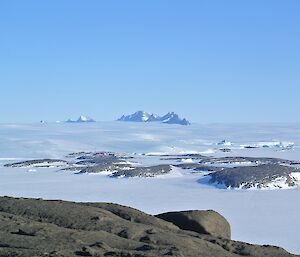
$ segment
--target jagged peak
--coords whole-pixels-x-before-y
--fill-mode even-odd
[[[178,114],[172,111],[162,116],[160,116],[156,114],[151,114],[147,112],[143,111],[138,111],[130,115],[123,115],[117,120],[120,121],[140,122],[161,122],[167,124],[175,124],[186,125],[190,125],[190,122],[186,119],[185,118],[181,119]]]

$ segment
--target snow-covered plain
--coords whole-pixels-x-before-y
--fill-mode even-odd
[[[186,127],[176,125],[109,122],[98,122],[85,124],[48,123],[42,124],[0,124],[0,195],[31,197],[40,197],[48,199],[59,199],[81,201],[98,201],[113,202],[131,206],[153,214],[173,210],[202,209],[213,209],[224,215],[229,221],[232,227],[232,235],[233,239],[262,244],[273,244],[283,247],[291,252],[300,254],[300,224],[299,220],[300,208],[300,188],[287,190],[231,190],[221,189],[198,182],[204,174],[181,170],[176,170],[176,176],[167,176],[159,178],[146,178],[116,179],[101,175],[76,175],[70,172],[60,171],[56,168],[3,168],[3,164],[23,160],[41,158],[62,158],[71,152],[104,150],[109,151],[142,154],[137,158],[143,158],[143,154],[156,153],[205,153],[216,156],[244,156],[277,157],[300,161],[300,124],[227,124],[193,125]],[[218,142],[223,140],[230,142],[231,152],[224,152],[219,150]],[[244,145],[257,146],[256,148],[245,148]],[[285,142],[292,142],[287,149]]]

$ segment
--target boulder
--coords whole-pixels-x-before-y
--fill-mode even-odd
[[[206,234],[218,237],[229,239],[231,238],[231,232],[230,225],[224,217],[218,213],[212,210],[204,211],[193,210],[193,211],[170,212],[157,215],[156,217],[160,218],[164,220],[172,223],[180,228],[180,229],[192,231],[202,234]]]

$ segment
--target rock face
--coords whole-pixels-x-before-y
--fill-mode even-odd
[[[186,125],[190,125],[190,122],[184,118],[182,120],[179,116],[179,115],[173,112],[170,112],[163,116],[160,116],[142,111],[138,111],[133,114],[129,115],[123,115],[120,119],[119,117],[118,121],[137,122],[160,122],[166,124],[173,124]]]
[[[205,233],[182,230],[173,224],[131,208],[114,204],[102,203],[78,203],[59,201],[48,201],[29,199],[18,199],[6,197],[0,197],[0,257],[7,257],[72,257],[76,256],[111,257],[157,257],[162,256],[195,257],[234,257],[241,256],[264,257],[290,257],[295,256],[278,247],[250,245],[246,243],[233,241]],[[218,219],[213,219],[209,222],[218,221]],[[208,213],[209,217],[216,214]]]
[[[179,227],[180,229],[192,231],[202,234],[208,234],[216,237],[220,237],[228,239],[231,239],[231,232],[230,225],[225,218],[215,211],[210,210],[208,211],[193,211],[171,212],[165,213],[155,216],[164,220],[172,223]]]

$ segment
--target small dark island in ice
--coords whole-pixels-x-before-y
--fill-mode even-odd
[[[211,176],[210,183],[214,183],[218,185],[223,185],[227,188],[234,188],[249,189],[253,188],[264,189],[276,189],[298,187],[300,180],[300,170],[289,166],[277,164],[262,164],[257,166],[246,166],[230,168],[226,168],[209,174]]]
[[[21,162],[5,164],[5,167],[20,168],[58,168],[62,171],[69,171],[78,174],[100,174],[109,176],[113,178],[119,178],[142,177],[146,178],[163,176],[176,177],[191,174],[199,174],[199,183],[207,183],[221,188],[238,189],[277,189],[294,188],[300,186],[300,171],[298,162],[283,159],[273,158],[243,157],[215,157],[198,154],[168,155],[157,155],[153,156],[149,155],[123,154],[103,151],[101,152],[87,152],[71,153],[64,159],[50,159],[30,160]]]
[[[45,168],[58,167],[62,167],[68,164],[68,162],[64,160],[56,159],[41,159],[37,160],[31,160],[13,163],[3,165],[5,166],[3,167],[22,168]]]

